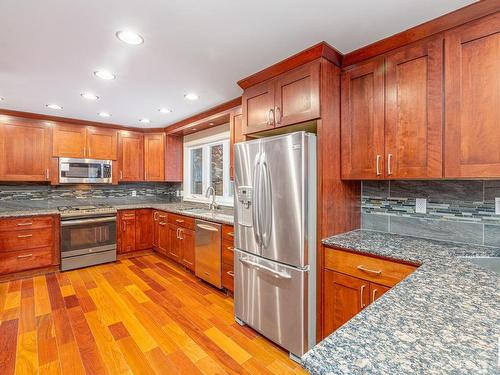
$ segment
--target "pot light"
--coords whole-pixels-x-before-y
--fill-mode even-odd
[[[94,75],[102,79],[107,80],[114,80],[116,77],[116,75],[108,71],[103,70],[99,70],[94,72]]]
[[[199,96],[195,93],[188,93],[184,95],[185,99],[193,101],[199,99]]]
[[[2,101],[6,99],[4,97],[0,97],[0,101]]]
[[[134,32],[130,31],[119,31],[116,33],[116,37],[120,40],[128,44],[134,45],[138,45],[143,43],[144,41],[143,37],[140,35]]]
[[[168,108],[160,108],[158,111],[165,114],[172,113],[173,111],[172,109]]]
[[[145,118],[144,118],[139,121],[142,123],[148,124],[152,122],[148,119],[146,118]]]
[[[81,93],[81,96],[86,99],[91,100],[96,100],[100,98],[96,95],[92,93],[88,92],[83,92],[85,93]]]
[[[111,114],[107,112],[100,112],[97,114],[101,117],[111,117]]]
[[[57,104],[47,104],[46,107],[51,109],[58,110],[62,110],[63,108],[63,107]]]

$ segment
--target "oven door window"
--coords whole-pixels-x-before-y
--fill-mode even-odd
[[[61,242],[61,248],[62,252],[96,248],[116,244],[116,222],[107,222],[105,223],[81,224],[62,227]]]

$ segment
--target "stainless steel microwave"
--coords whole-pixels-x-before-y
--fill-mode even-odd
[[[75,158],[59,158],[59,183],[83,183],[104,184],[108,184],[112,183],[112,160],[81,159]]]

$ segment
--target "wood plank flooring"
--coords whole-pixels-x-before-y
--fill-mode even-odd
[[[207,285],[176,265],[155,255],[148,255],[99,266],[0,283],[0,374],[203,374],[285,374],[304,373],[300,366],[289,359],[285,352],[247,327],[242,327],[233,321],[233,299]]]

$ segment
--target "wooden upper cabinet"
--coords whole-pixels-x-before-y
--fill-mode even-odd
[[[165,170],[165,181],[176,182],[183,182],[183,136],[166,135]]]
[[[119,138],[119,181],[144,181],[144,136],[140,133],[128,131],[119,131]]]
[[[446,115],[445,132],[445,178],[500,178],[500,12],[452,30],[445,34],[445,111]]]
[[[87,127],[87,142],[86,157],[88,158],[106,160],[117,160],[117,130],[99,127]]]
[[[242,112],[241,108],[234,110],[230,115],[230,179],[234,179],[234,144],[236,143],[245,141],[245,136],[243,135],[242,124]]]
[[[274,106],[275,100],[274,96],[275,88],[275,80],[269,80],[251,87],[245,90],[242,97],[243,125],[243,134],[248,134],[271,129],[274,127]]]
[[[442,178],[442,146],[443,118],[442,114],[443,54],[443,38],[439,37],[433,40],[406,47],[391,54],[386,57],[385,105],[386,110],[385,125],[385,178]]]
[[[302,66],[283,74],[276,79],[275,104],[275,126],[285,126],[311,120],[320,117],[320,95],[319,91],[320,73],[320,65],[319,60]]]
[[[342,178],[349,179],[371,179],[383,177],[384,173],[384,59],[380,58],[358,65],[341,73],[341,156]]]
[[[144,134],[144,173],[146,181],[165,181],[165,137],[164,132],[160,134]]]
[[[62,124],[56,124],[53,129],[53,157],[87,158],[87,131],[85,126]]]
[[[4,181],[48,181],[50,177],[50,128],[42,124],[7,123],[9,124],[0,124],[0,179]]]

